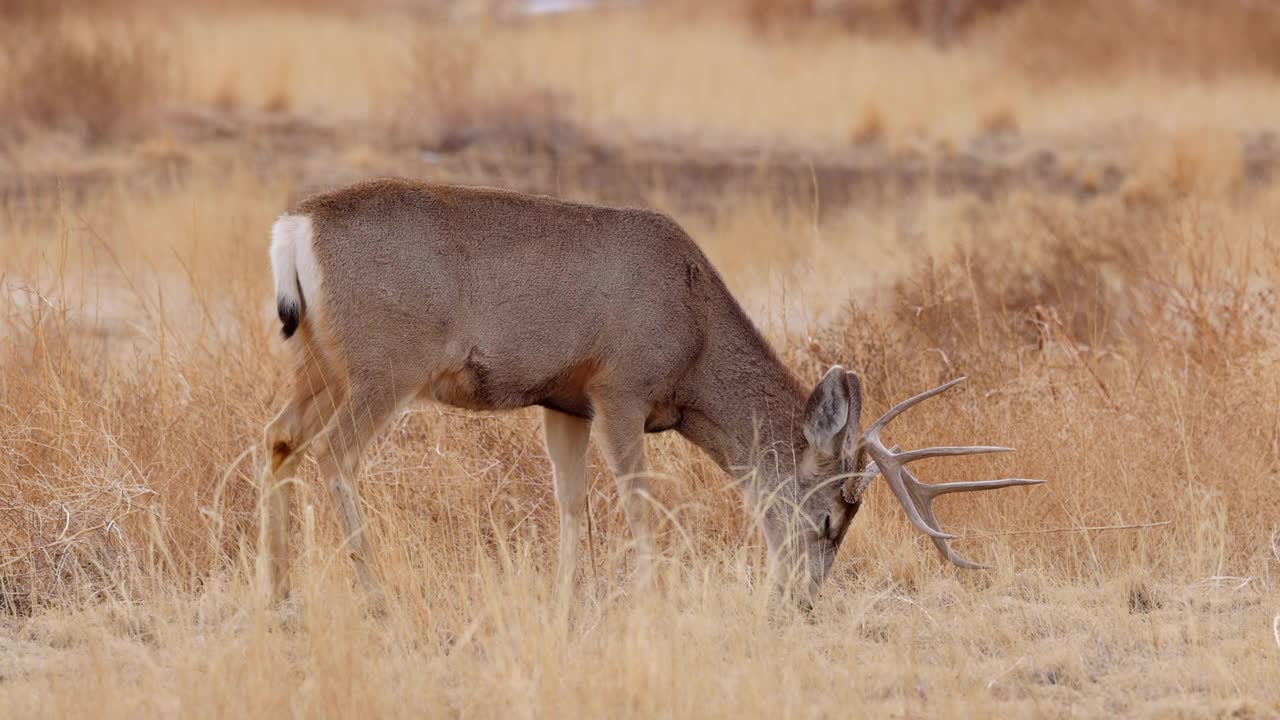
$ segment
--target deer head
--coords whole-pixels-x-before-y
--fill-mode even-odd
[[[834,365],[809,395],[803,415],[803,442],[797,443],[794,482],[769,483],[778,489],[764,505],[761,515],[772,568],[783,582],[796,587],[796,595],[804,604],[811,601],[829,572],[837,552],[862,501],[864,491],[874,477],[883,476],[913,525],[930,538],[945,560],[965,569],[988,567],[963,558],[946,544],[956,537],[942,530],[932,507],[933,498],[944,494],[1040,484],[1044,481],[1016,478],[987,481],[930,484],[919,481],[906,466],[924,458],[1012,451],[1003,447],[977,446],[935,447],[909,451],[887,447],[880,436],[889,423],[908,409],[961,383],[962,377],[898,403],[859,433],[861,405],[860,384],[856,375]],[[793,493],[780,490],[790,487]]]

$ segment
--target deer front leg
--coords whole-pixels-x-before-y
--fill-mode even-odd
[[[553,468],[554,483],[560,518],[560,540],[557,576],[557,588],[563,596],[571,587],[577,563],[578,551],[582,534],[587,487],[586,463],[591,421],[546,408],[543,423],[546,446]]]
[[[601,436],[601,446],[609,463],[618,487],[619,497],[628,521],[636,545],[638,585],[648,585],[652,578],[656,547],[651,522],[651,502],[644,450],[644,413],[633,409],[598,404],[597,422]]]

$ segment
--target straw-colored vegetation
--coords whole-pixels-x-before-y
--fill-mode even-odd
[[[511,23],[497,13],[450,22],[397,5],[202,2],[180,12],[147,2],[65,3],[60,13],[12,0],[0,6],[0,441],[0,715],[7,717],[477,716],[900,717],[1046,716],[1269,717],[1280,715],[1280,249],[1280,189],[1274,185],[1280,19],[1256,2],[1171,2],[1152,17],[1149,3],[990,3],[941,50],[906,21],[812,18],[812,3],[722,3],[694,15],[671,5]],[[939,502],[963,553],[995,563],[995,571],[965,572],[944,565],[879,483],[871,488],[816,610],[804,616],[770,599],[759,538],[729,478],[676,436],[650,436],[649,456],[664,517],[661,587],[639,595],[629,583],[628,535],[604,464],[592,451],[591,545],[571,607],[552,597],[557,517],[535,412],[484,416],[425,405],[402,415],[366,458],[360,484],[391,600],[386,617],[365,616],[327,499],[308,465],[301,491],[293,597],[282,607],[265,606],[254,575],[260,430],[285,395],[286,364],[272,305],[265,236],[273,218],[303,191],[382,172],[494,183],[667,209],[704,247],[787,362],[808,381],[837,361],[862,373],[867,415],[951,376],[971,376],[964,389],[899,419],[892,440],[905,446],[989,441],[1019,448],[1014,455],[923,464],[926,480],[1040,476],[1047,486]]]

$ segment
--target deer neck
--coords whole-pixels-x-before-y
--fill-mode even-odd
[[[796,459],[794,451],[802,434],[802,420],[807,394],[796,376],[782,362],[740,307],[734,304],[708,331],[702,353],[687,378],[679,433],[705,452],[731,475],[739,476],[764,463],[776,466],[778,476],[790,475]]]

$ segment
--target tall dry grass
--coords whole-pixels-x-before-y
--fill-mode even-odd
[[[297,596],[283,610],[261,606],[254,579],[256,441],[284,386],[263,252],[263,230],[292,192],[288,181],[239,172],[194,176],[175,187],[115,187],[28,213],[11,208],[0,245],[6,256],[0,434],[4,675],[0,696],[21,715],[513,714],[712,715],[930,714],[1274,713],[1280,645],[1271,637],[1277,580],[1275,486],[1280,440],[1274,246],[1266,230],[1280,212],[1280,197],[1270,192],[1243,205],[1219,196],[1127,207],[1121,199],[1086,208],[1029,196],[995,206],[931,204],[928,242],[881,256],[856,238],[877,233],[873,218],[853,213],[808,228],[749,197],[726,198],[714,217],[684,218],[798,372],[810,380],[836,361],[862,373],[870,415],[904,395],[962,373],[972,377],[967,389],[899,421],[896,443],[999,441],[1019,448],[1015,456],[926,465],[926,478],[1020,475],[1048,478],[1046,488],[947,502],[942,514],[966,553],[996,562],[993,573],[959,573],[944,566],[878,485],[856,522],[816,615],[803,619],[770,602],[759,541],[728,478],[677,437],[652,437],[649,453],[664,514],[664,588],[636,597],[626,581],[628,536],[603,464],[592,456],[592,547],[576,606],[565,616],[549,593],[557,519],[534,413],[482,416],[426,406],[401,417],[368,457],[360,482],[393,601],[387,619],[362,616],[327,500],[308,467],[301,494]],[[860,277],[852,304],[824,277]],[[812,234],[798,252],[774,251],[804,228]],[[1129,531],[1084,528],[1165,523]],[[754,222],[726,222],[746,211]]]
[[[1238,133],[1275,116],[1275,77],[1263,45],[1273,26],[1232,6],[1208,17],[1196,3],[1171,4],[1169,28],[1149,36],[1063,3],[1029,2],[977,23],[946,51],[899,32],[766,32],[719,17],[625,11],[519,24],[420,25],[344,7],[204,2],[162,12],[152,3],[66,4],[61,15],[9,0],[0,15],[56,29],[0,52],[49,47],[48,85],[15,81],[41,63],[0,65],[5,109],[24,126],[0,141],[0,403],[0,709],[9,717],[220,716],[1027,716],[1268,717],[1280,714],[1280,514],[1274,500],[1280,461],[1280,331],[1275,297],[1280,193],[1249,173]],[[265,257],[266,228],[302,189],[354,171],[374,174],[480,126],[509,144],[469,149],[470,164],[432,164],[433,180],[464,171],[503,184],[575,132],[608,142],[619,157],[657,141],[688,152],[749,147],[761,165],[857,148],[871,153],[998,132],[1126,167],[1122,192],[1086,202],[1015,190],[989,203],[885,187],[849,208],[818,207],[818,198],[706,192],[693,203],[657,178],[627,200],[676,213],[792,367],[808,381],[838,361],[862,374],[867,416],[916,391],[964,373],[969,384],[896,422],[892,439],[906,446],[987,441],[1018,447],[1016,455],[925,463],[926,480],[1022,475],[1050,480],[1043,488],[948,500],[939,509],[960,550],[997,568],[969,574],[944,566],[879,483],[871,489],[815,612],[805,617],[773,601],[764,578],[763,547],[728,476],[674,435],[649,437],[664,548],[660,588],[642,595],[629,584],[628,533],[603,461],[591,455],[591,543],[571,606],[551,595],[557,519],[535,412],[485,416],[426,406],[400,416],[366,459],[360,485],[392,603],[385,618],[364,615],[328,500],[308,464],[298,494],[294,598],[279,608],[265,605],[255,577],[260,428],[283,399],[285,372]],[[164,76],[125,73],[107,83],[93,49],[136,43],[169,60]],[[1081,62],[1046,84],[1039,63],[1064,65],[1081,37],[1111,49],[1108,64]],[[557,194],[590,201],[617,189],[547,170]],[[260,139],[253,129],[264,114],[292,129]],[[210,138],[172,118],[212,114]],[[161,172],[135,172],[155,154],[182,159]],[[94,12],[146,8],[110,24]],[[84,136],[53,151],[44,134]]]

